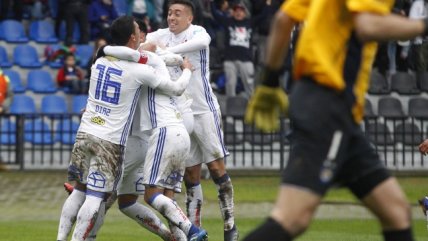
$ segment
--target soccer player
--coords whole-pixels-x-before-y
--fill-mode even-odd
[[[93,66],[90,82],[89,97],[85,112],[83,114],[73,151],[68,172],[70,180],[76,181],[74,190],[64,203],[59,226],[59,231],[65,226],[71,227],[75,218],[74,214],[78,210],[76,226],[71,240],[76,241],[85,240],[92,228],[100,210],[100,206],[103,201],[113,190],[120,175],[123,152],[129,132],[132,119],[142,86],[160,89],[171,92],[178,88],[179,82],[173,82],[166,76],[159,76],[153,68],[149,66],[111,58],[99,58]],[[114,21],[111,28],[111,33],[114,44],[135,49],[139,46],[140,40],[138,26],[132,17],[123,16]],[[59,232],[56,240],[66,240],[68,233]]]
[[[224,241],[234,241],[238,239],[238,232],[234,220],[233,186],[225,168],[224,157],[228,154],[223,139],[223,133],[221,127],[221,115],[217,99],[211,88],[209,80],[209,44],[211,40],[207,32],[203,27],[192,24],[194,9],[192,2],[188,0],[171,0],[169,4],[167,19],[168,28],[160,29],[147,35],[147,41],[160,45],[167,51],[182,55],[188,58],[194,67],[191,83],[183,96],[177,99],[178,105],[190,134],[191,142],[190,155],[186,165],[186,170],[184,178],[186,189],[187,199],[186,203],[188,216],[194,224],[200,226],[201,222],[200,213],[203,200],[202,189],[200,183],[201,163],[206,164],[217,187],[220,207],[224,223]],[[182,71],[178,68],[169,68],[172,80]]]
[[[277,130],[278,124],[278,116],[281,111],[285,111],[287,103],[285,94],[280,90],[278,81],[279,69],[287,46],[291,27],[296,21],[304,19],[305,23],[299,38],[295,56],[294,77],[296,81],[290,95],[290,119],[294,124],[291,139],[293,144],[288,163],[283,173],[282,182],[275,206],[267,220],[243,240],[247,241],[266,240],[267,234],[272,241],[291,241],[306,230],[318,205],[329,188],[336,184],[340,184],[349,188],[378,218],[381,224],[384,241],[413,241],[409,205],[397,182],[386,169],[358,126],[364,110],[359,100],[365,96],[368,87],[369,75],[376,47],[375,41],[413,38],[427,33],[427,20],[411,20],[389,13],[394,1],[326,0],[317,1],[305,0],[290,0],[285,2],[275,16],[264,73],[261,78],[262,86],[258,87],[249,103],[246,118],[247,122],[254,123],[265,131]]]

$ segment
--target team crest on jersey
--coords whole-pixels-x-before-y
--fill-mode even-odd
[[[106,179],[102,173],[96,172],[92,172],[88,175],[87,180],[87,185],[93,187],[100,188],[104,188],[106,183]]]
[[[138,62],[138,63],[142,64],[146,64],[148,60],[148,55],[146,53],[142,52],[140,54],[140,58]]]
[[[105,120],[102,118],[98,116],[93,117],[91,118],[91,122],[96,124],[99,125],[103,125],[105,124]]]

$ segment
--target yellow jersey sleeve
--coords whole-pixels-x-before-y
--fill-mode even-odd
[[[393,5],[394,1],[392,0],[347,0],[347,8],[348,8],[350,12],[368,12],[380,14],[382,15],[389,14]]]
[[[306,18],[311,0],[286,0],[281,6],[280,10],[285,13],[289,16],[294,20],[298,22],[302,22]]]

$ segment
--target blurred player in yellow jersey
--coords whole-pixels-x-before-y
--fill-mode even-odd
[[[287,0],[275,16],[268,42],[268,50],[260,86],[256,90],[248,105],[246,116],[247,123],[255,123],[257,127],[268,132],[278,129],[278,116],[287,110],[288,104],[287,97],[278,85],[279,71],[290,40],[290,32],[295,23],[304,21],[304,25],[298,41],[295,55],[294,74],[295,82],[290,94],[289,118],[294,123],[291,138],[293,145],[283,176],[276,203],[268,219],[259,227],[247,236],[244,241],[266,240],[268,236],[270,241],[289,241],[303,233],[308,226],[322,198],[333,185],[341,185],[349,188],[352,193],[377,216],[380,222],[383,236],[385,241],[409,241],[413,240],[409,205],[397,182],[386,169],[360,129],[359,124],[363,116],[364,96],[367,90],[371,68],[377,46],[374,41],[404,39],[427,34],[427,20],[410,20],[390,13],[393,0]]]

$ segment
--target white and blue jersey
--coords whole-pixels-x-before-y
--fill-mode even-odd
[[[189,85],[185,92],[185,96],[190,96],[193,100],[191,107],[193,114],[200,114],[209,112],[213,112],[219,109],[218,101],[212,90],[209,79],[210,74],[209,67],[209,44],[211,40],[210,36],[203,27],[196,25],[190,25],[186,30],[176,35],[167,28],[158,30],[147,35],[147,42],[154,42],[166,46],[168,51],[187,57],[194,68]],[[178,66],[168,68],[172,79],[177,79],[181,74],[181,70]]]
[[[92,67],[91,72],[88,102],[78,131],[91,134],[102,139],[116,144],[125,145],[131,126],[134,113],[139,97],[142,88],[156,88],[161,82],[161,78],[158,78],[155,70],[151,66],[120,60],[113,58],[99,58]]]

